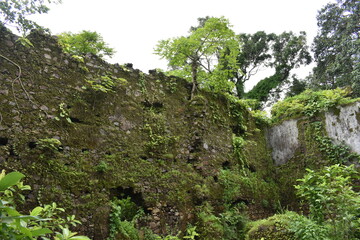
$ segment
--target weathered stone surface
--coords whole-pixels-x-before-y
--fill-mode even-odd
[[[332,138],[335,144],[345,144],[351,148],[351,150],[359,154],[360,154],[360,103],[359,102],[346,106],[340,106],[336,108],[336,111],[332,111],[326,112],[325,117],[326,129],[328,136]]]
[[[298,136],[299,134],[297,124],[297,120],[288,120],[278,125],[273,127],[268,130],[268,142],[272,150],[272,157],[276,165],[281,165],[285,163],[294,156],[296,150],[299,146]]]

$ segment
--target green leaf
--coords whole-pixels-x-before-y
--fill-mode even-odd
[[[41,207],[37,207],[33,209],[30,214],[32,216],[38,216],[43,210],[43,208]]]
[[[40,229],[34,230],[33,229],[32,234],[34,237],[41,236],[46,234],[50,234],[53,233],[50,229],[46,228],[42,228]]]
[[[25,177],[26,176],[21,173],[17,172],[12,172],[8,174],[0,180],[0,191],[4,191],[8,188],[18,183],[21,179]]]
[[[74,240],[89,240],[91,239],[85,236],[74,236],[69,239]]]

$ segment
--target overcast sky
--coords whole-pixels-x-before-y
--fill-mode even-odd
[[[101,34],[106,42],[118,52],[109,62],[122,64],[127,63],[133,63],[134,67],[146,72],[150,69],[159,68],[166,69],[166,61],[153,54],[153,50],[159,40],[186,35],[190,27],[197,25],[197,18],[208,16],[219,17],[223,16],[228,19],[233,26],[234,33],[252,33],[262,30],[268,33],[280,33],[284,31],[292,31],[296,33],[304,30],[308,33],[309,44],[317,33],[316,17],[318,10],[327,3],[335,0],[211,0],[99,0],[62,0],[62,4],[50,6],[51,10],[48,14],[40,15],[33,18],[41,25],[50,29],[53,35],[66,31],[77,32],[84,30],[96,31]],[[309,72],[309,68],[301,71],[303,74]]]

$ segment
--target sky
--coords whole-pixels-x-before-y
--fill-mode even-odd
[[[52,34],[57,34],[67,31],[75,33],[85,30],[95,31],[101,34],[110,47],[115,48],[116,54],[108,62],[121,64],[128,63],[133,63],[135,68],[139,69],[146,73],[151,69],[160,68],[166,70],[167,66],[165,60],[154,54],[154,49],[159,40],[187,35],[190,27],[197,25],[197,18],[208,16],[219,17],[223,16],[229,20],[235,33],[254,33],[258,31],[272,32],[279,34],[285,31],[292,31],[296,33],[306,31],[308,35],[308,43],[311,43],[317,32],[316,16],[318,11],[329,2],[335,1],[333,0],[199,0],[88,0],[62,0],[62,4],[51,5],[49,13],[35,16],[31,18],[41,25],[50,29]],[[308,67],[295,72],[301,77],[305,77],[312,68]],[[265,70],[256,77],[261,78],[271,75],[271,70]],[[256,83],[257,79],[246,84],[247,90]]]

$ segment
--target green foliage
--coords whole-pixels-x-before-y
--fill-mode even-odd
[[[175,240],[188,239],[193,240],[197,239],[196,237],[200,235],[196,232],[196,227],[189,225],[186,230],[185,237],[184,235],[181,239],[179,236],[181,232],[179,232],[176,236],[170,235],[169,235],[162,237],[154,234],[153,238],[144,238],[147,240],[153,240],[151,239],[158,240]]]
[[[227,206],[221,214],[216,214],[213,208],[208,202],[204,202],[204,204],[198,208],[197,219],[196,225],[198,230],[198,234],[196,239],[201,239],[212,240],[217,239],[232,240],[243,239],[243,231],[247,221],[248,221],[243,212],[242,213],[243,207],[241,204],[236,206]],[[184,237],[184,239],[192,239],[194,238]],[[187,236],[190,235],[188,230]]]
[[[317,222],[310,218],[308,218],[302,215],[300,215],[294,212],[288,212],[285,214],[289,215],[290,218],[288,230],[294,233],[294,235],[295,239],[300,240],[328,240],[329,230],[328,226],[322,225],[317,223]]]
[[[22,46],[23,45],[25,47],[34,47],[34,46],[28,38],[24,37],[19,37],[17,40],[17,42],[20,42]]]
[[[136,221],[143,213],[135,203],[131,201],[130,197],[122,199],[116,199],[113,201],[111,203],[112,210],[110,216],[110,231],[108,240],[122,239],[127,240],[135,240],[139,239],[139,235],[138,231],[136,227]]]
[[[269,126],[271,123],[271,119],[265,111],[257,110],[256,110],[249,111],[254,119],[255,117],[255,121],[257,125],[262,126]]]
[[[301,31],[299,35],[297,35],[292,32],[284,32],[280,35],[270,34],[267,38],[272,42],[271,47],[273,59],[268,65],[275,68],[275,74],[262,80],[255,85],[253,89],[248,92],[245,96],[247,98],[256,99],[260,101],[266,101],[271,90],[277,87],[287,79],[291,70],[298,67],[302,65],[307,65],[311,63],[311,58],[306,41],[306,33]],[[265,53],[259,60],[265,61],[268,57]],[[269,47],[265,45],[263,51],[267,51]],[[254,61],[251,58],[250,61]]]
[[[156,113],[155,109],[150,109],[147,114],[147,118],[143,127],[143,129],[147,135],[148,139],[145,146],[148,153],[152,156],[160,156],[164,154],[168,154],[174,144],[178,141],[178,137],[171,134],[168,129],[166,121],[164,115],[160,113]]]
[[[223,193],[222,198],[225,206],[232,206],[240,201],[250,200],[259,205],[262,205],[262,207],[270,209],[274,209],[279,198],[278,193],[277,195],[278,188],[273,181],[266,181],[263,179],[256,173],[251,172],[247,169],[237,170],[230,169],[220,170],[219,179],[219,183],[223,189]]]
[[[239,98],[244,96],[247,98],[256,99],[260,101],[266,101],[270,91],[278,86],[287,79],[291,70],[300,66],[301,65],[307,65],[311,62],[311,58],[306,41],[306,32],[301,32],[297,35],[292,32],[284,32],[280,35],[272,34],[274,33],[268,34],[262,31],[260,31],[253,34],[240,34],[239,37],[242,43],[242,51],[238,56],[238,66],[243,71],[235,74],[237,93]],[[274,67],[276,71],[274,75],[261,80],[250,92],[244,95],[244,83],[249,80],[252,76],[256,74],[261,67]]]
[[[61,3],[61,0],[46,0],[48,1],[40,0],[25,1],[19,0],[8,0],[0,2],[0,24],[5,25],[11,26],[15,26],[18,32],[20,32],[24,35],[30,30],[36,28],[41,28],[37,23],[27,18],[31,15],[46,13],[50,10],[46,3]]]
[[[301,94],[304,90],[305,92],[307,84],[306,79],[304,80],[298,79],[296,75],[293,75],[292,77],[292,81],[290,82],[290,86],[288,91],[286,93],[286,97],[292,97]]]
[[[227,96],[226,94],[229,104],[230,115],[234,120],[236,125],[234,130],[233,132],[238,135],[242,135],[243,134],[247,131],[247,127],[245,121],[244,114],[247,110],[248,106],[248,102],[237,98],[235,96],[228,94]]]
[[[264,239],[273,240],[295,240],[294,235],[289,229],[289,223],[291,219],[292,214],[285,213],[287,214],[276,214],[266,219],[259,220],[254,222],[247,223],[246,229],[245,240],[266,240]]]
[[[239,37],[241,44],[241,51],[237,57],[238,64],[242,72],[235,72],[237,94],[239,98],[242,98],[244,94],[244,83],[249,80],[251,76],[255,75],[260,68],[268,66],[272,57],[269,51],[271,42],[274,38],[274,34],[267,34],[263,31],[259,31],[253,34],[240,34]]]
[[[222,213],[220,213],[220,221],[222,222],[224,235],[223,238],[225,240],[234,240],[243,239],[244,235],[245,227],[248,221],[247,217],[241,212],[242,208],[243,207],[239,205],[237,206],[228,208]]]
[[[71,121],[69,113],[66,107],[66,104],[64,103],[60,103],[59,106],[59,116],[54,118],[56,121],[60,121],[62,119],[66,120],[66,122],[71,123],[73,122]]]
[[[235,36],[234,32],[230,28],[230,24],[224,17],[219,18],[208,18],[201,24],[200,20],[200,26],[192,29],[189,36],[184,36],[177,38],[160,41],[155,50],[155,53],[169,61],[169,66],[176,69],[182,77],[189,76],[193,84],[193,88],[192,95],[197,88],[199,84],[214,91],[231,91],[234,87],[228,80],[237,67],[236,64],[236,57],[239,51],[239,43]]]
[[[245,140],[241,137],[237,136],[234,134],[233,133],[232,142],[235,159],[239,162],[237,163],[242,167],[240,168],[245,168],[247,165],[246,160],[243,155],[242,152],[245,144]]]
[[[342,89],[338,88],[333,90],[326,90],[315,92],[311,90],[307,90],[304,92],[296,96],[287,98],[284,100],[275,104],[271,111],[272,117],[274,122],[277,122],[287,118],[305,116],[312,117],[319,112],[327,110],[338,105],[350,103],[357,100],[346,97],[350,94],[350,89]]]
[[[284,74],[275,73],[274,75],[261,80],[247,93],[246,92],[245,97],[251,99],[255,99],[259,101],[266,101],[271,90],[275,88],[288,77],[283,75]]]
[[[199,208],[197,216],[198,220],[196,225],[198,226],[199,231],[200,235],[200,239],[206,240],[223,239],[224,231],[224,230],[220,217],[216,216],[214,213],[213,207],[207,202],[206,202]]]
[[[39,139],[37,142],[37,147],[40,149],[46,150],[54,152],[58,151],[62,144],[60,140],[53,138],[45,138],[43,139]]]
[[[114,88],[117,86],[121,85],[122,86],[127,84],[127,80],[123,78],[119,78],[112,75],[103,75],[97,78],[91,79],[87,79],[86,81],[86,85],[82,87],[84,88],[82,89],[88,89],[92,90],[96,92],[104,92],[102,93],[114,92]]]
[[[97,172],[103,173],[107,172],[110,168],[110,167],[107,162],[103,161],[100,161],[100,162],[95,168]]]
[[[358,217],[360,213],[360,195],[352,189],[352,181],[355,179],[359,179],[359,174],[353,165],[349,166],[344,166],[336,164],[322,169],[318,171],[307,169],[307,173],[303,178],[298,180],[300,184],[295,186],[298,195],[305,200],[309,205],[310,215],[308,216],[320,225],[329,225],[329,239],[354,239],[356,232],[359,232],[360,226],[360,222]]]
[[[64,52],[68,53],[72,55],[76,55],[83,56],[89,53],[96,55],[102,58],[105,56],[112,57],[115,52],[113,48],[108,47],[108,44],[104,42],[103,38],[98,32],[86,31],[84,30],[79,33],[74,33],[66,32],[58,35],[58,40],[64,51]]]
[[[61,208],[57,208],[56,203],[42,207],[37,207],[32,210],[29,215],[24,215],[18,212],[16,209],[13,197],[16,192],[20,190],[30,190],[30,186],[24,185],[20,180],[25,176],[18,172],[13,172],[6,175],[4,170],[0,175],[0,237],[5,240],[18,239],[36,240],[40,238],[46,240],[52,239],[57,240],[89,240],[89,238],[84,236],[79,236],[69,230],[69,225],[78,225],[79,221],[75,220],[75,216],[71,216],[64,219],[58,217],[58,211],[65,211]]]
[[[318,144],[319,150],[324,153],[327,158],[328,158],[330,163],[335,164],[337,163],[344,164],[352,162],[354,160],[360,162],[360,157],[357,153],[352,153],[349,146],[343,145],[338,145],[334,144],[332,139],[330,137],[324,136],[324,128],[322,123],[320,122],[312,122],[310,126],[312,128],[312,132],[316,141]]]
[[[317,64],[314,70],[314,76],[312,83],[316,88],[325,89],[331,89],[339,87],[351,86],[354,90],[354,96],[360,97],[360,64],[359,60],[360,50],[359,32],[360,12],[360,2],[356,0],[338,0],[335,2],[329,3],[319,11],[317,18],[319,29],[318,34],[314,40],[314,53]]]

